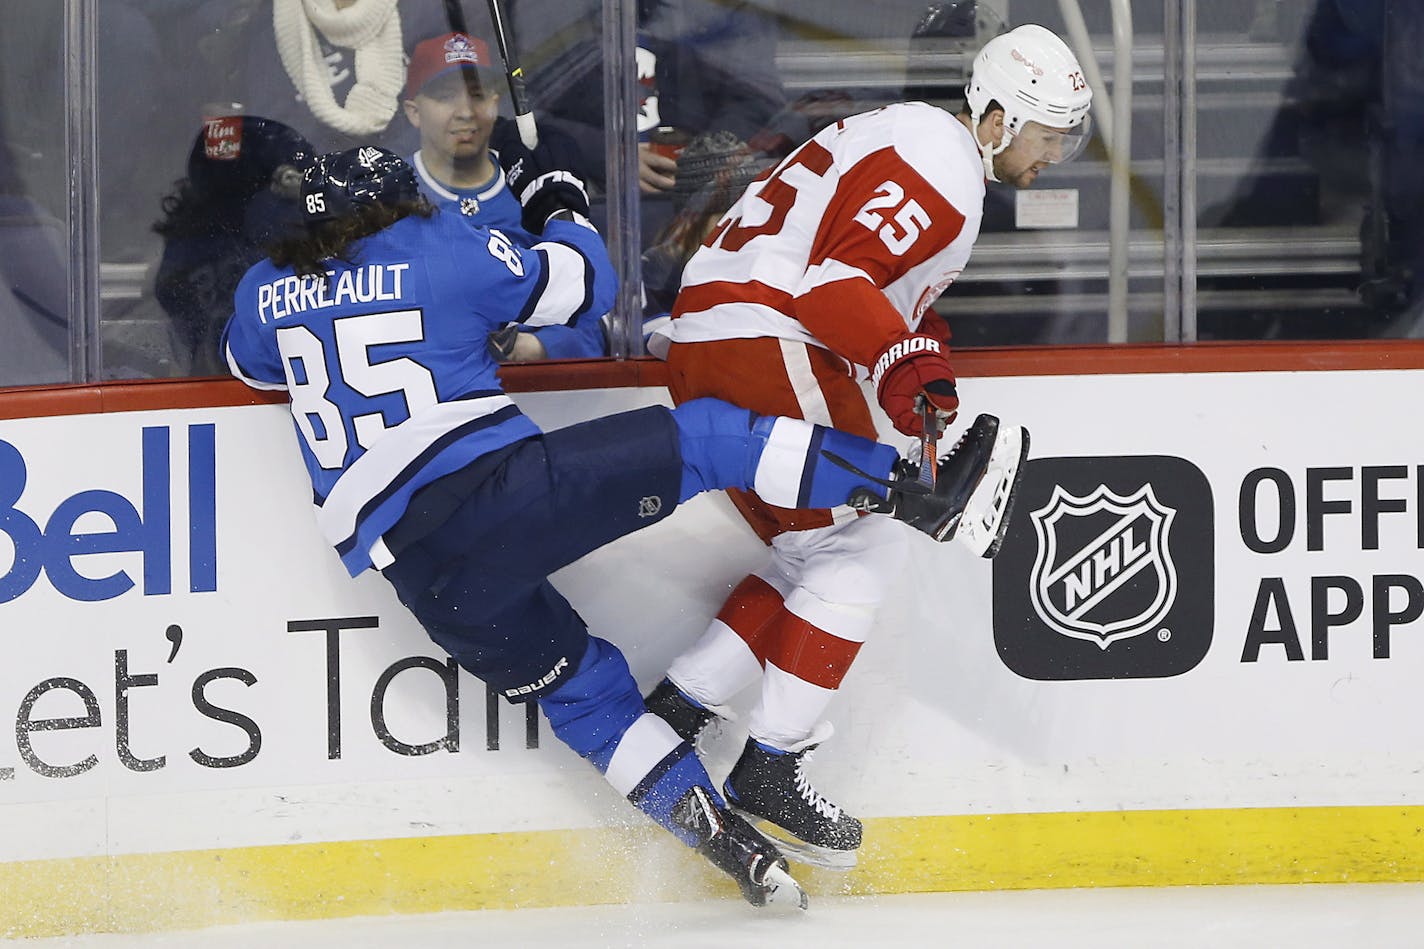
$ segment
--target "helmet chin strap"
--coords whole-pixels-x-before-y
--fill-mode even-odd
[[[987,143],[979,140],[978,130],[980,126],[980,115],[971,114],[971,119],[974,129],[974,137],[979,149],[984,170],[986,180],[998,183],[1000,182],[995,173],[993,165],[993,158],[1008,148],[1012,141],[1013,133],[1006,124],[1004,128],[1004,134],[999,145],[995,146],[992,142]]]

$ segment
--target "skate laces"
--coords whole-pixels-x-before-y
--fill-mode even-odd
[[[801,798],[819,814],[833,821],[838,821],[842,812],[840,807],[826,799],[811,783],[804,770],[805,765],[812,759],[815,748],[810,748],[796,755],[794,785]]]

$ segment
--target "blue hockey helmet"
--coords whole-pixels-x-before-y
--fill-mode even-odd
[[[302,189],[302,211],[307,222],[319,222],[342,217],[357,209],[378,204],[391,205],[404,201],[415,201],[419,195],[417,179],[413,168],[393,152],[377,146],[362,146],[323,155],[304,173]]]

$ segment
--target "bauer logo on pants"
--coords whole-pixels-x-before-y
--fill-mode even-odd
[[[1027,464],[1004,547],[993,562],[995,642],[1002,660],[1018,675],[1039,680],[1165,677],[1187,672],[1203,659],[1211,642],[1213,614],[1213,504],[1209,486],[1202,472],[1185,459],[1163,456],[1034,459]]]

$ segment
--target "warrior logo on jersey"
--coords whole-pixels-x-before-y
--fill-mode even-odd
[[[1059,634],[1092,642],[1105,650],[1115,641],[1137,636],[1151,629],[1172,607],[1177,593],[1177,571],[1165,545],[1176,512],[1159,504],[1149,483],[1127,499],[1114,494],[1106,485],[1100,485],[1087,497],[1075,497],[1056,484],[1049,504],[1030,514],[1039,544],[1030,580],[1031,601],[1039,617]]]
[[[1015,510],[1003,547],[993,562],[993,624],[997,652],[1008,667],[1026,679],[1049,680],[1163,677],[1186,673],[1200,662],[1210,646],[1214,617],[1213,495],[1202,471],[1184,459],[1166,456],[1035,458],[1026,464]]]

